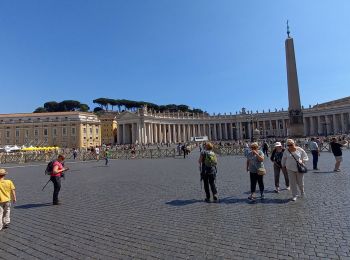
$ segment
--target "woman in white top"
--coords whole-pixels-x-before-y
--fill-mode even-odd
[[[304,163],[308,161],[308,157],[305,151],[300,147],[296,146],[294,140],[292,139],[287,139],[286,144],[287,142],[287,150],[283,153],[282,162],[282,167],[286,168],[289,176],[290,186],[292,193],[292,201],[296,201],[298,192],[297,187],[298,186],[300,190],[301,194],[301,196],[304,196],[304,174],[298,172],[296,160],[300,162],[300,163]]]

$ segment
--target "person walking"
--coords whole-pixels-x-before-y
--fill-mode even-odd
[[[297,187],[299,187],[301,193],[301,197],[305,195],[304,186],[304,173],[298,173],[297,162],[304,164],[308,159],[307,153],[301,148],[295,145],[295,141],[292,139],[287,139],[287,150],[283,154],[281,166],[287,169],[291,189],[292,195],[292,201],[296,201],[298,193]]]
[[[335,137],[333,137],[331,142],[330,143],[330,147],[334,156],[336,161],[334,169],[334,172],[340,172],[340,165],[342,161],[342,149],[343,145],[339,143]]]
[[[11,200],[14,204],[16,201],[16,196],[15,187],[12,181],[10,180],[5,180],[5,176],[7,175],[7,171],[4,169],[0,169],[0,231],[3,229],[8,228],[10,224],[10,214]]]
[[[201,180],[203,180],[205,193],[206,193],[206,197],[205,201],[210,202],[210,194],[209,185],[212,192],[214,202],[218,202],[217,188],[215,182],[217,170],[216,165],[217,167],[217,159],[216,154],[212,151],[213,147],[212,143],[208,142],[207,144],[206,142],[205,148],[200,155],[199,160],[198,159],[201,175]]]
[[[262,147],[262,149],[265,156],[266,154],[267,158],[269,155],[268,154],[269,146],[267,142],[268,141],[264,141]]]
[[[309,148],[312,154],[313,158],[313,170],[319,170],[317,166],[318,163],[318,159],[320,155],[320,152],[319,147],[314,137],[312,137],[309,143]]]
[[[276,142],[274,145],[274,149],[273,150],[270,158],[273,163],[274,172],[275,190],[276,193],[279,193],[280,189],[279,183],[280,175],[281,170],[283,174],[284,175],[285,183],[287,190],[291,189],[290,188],[289,185],[289,181],[288,174],[285,168],[283,168],[281,163],[283,155],[283,154],[285,150],[280,142]]]
[[[250,146],[251,150],[247,155],[247,159],[246,168],[248,173],[249,171],[250,175],[250,180],[251,194],[248,198],[249,200],[254,201],[256,200],[256,184],[258,183],[261,196],[261,199],[264,199],[264,188],[263,175],[257,173],[260,168],[264,168],[263,162],[264,160],[264,154],[262,151],[258,150],[259,145],[255,142],[253,142]]]
[[[107,148],[105,152],[105,159],[104,157],[105,161],[105,166],[107,166],[109,162],[110,152],[108,148]]]
[[[187,153],[187,148],[186,144],[183,144],[181,148],[181,149],[183,153],[183,157],[185,160]]]
[[[65,158],[62,154],[59,154],[57,160],[53,162],[53,168],[52,172],[50,176],[50,179],[54,186],[53,199],[53,205],[59,205],[61,204],[58,198],[59,193],[61,188],[61,178],[63,177],[63,173],[69,169],[63,167]]]
[[[95,149],[95,153],[97,162],[99,162],[100,156],[100,148],[96,146]]]

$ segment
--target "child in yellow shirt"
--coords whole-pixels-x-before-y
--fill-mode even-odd
[[[0,231],[4,228],[8,228],[8,227],[10,223],[10,212],[11,200],[14,204],[16,202],[16,198],[15,187],[12,181],[10,180],[5,180],[5,176],[8,172],[4,169],[0,169]]]

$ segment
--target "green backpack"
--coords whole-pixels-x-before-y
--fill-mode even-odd
[[[207,151],[209,152],[205,152],[204,163],[205,166],[209,168],[216,167],[217,163],[217,158],[215,153],[211,151]]]

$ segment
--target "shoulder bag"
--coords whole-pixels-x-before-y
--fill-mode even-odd
[[[292,156],[296,162],[297,164],[297,168],[299,173],[307,173],[308,170],[306,166],[304,165],[306,164],[301,163],[297,160],[296,159],[293,154],[289,151],[289,148],[288,151]]]

